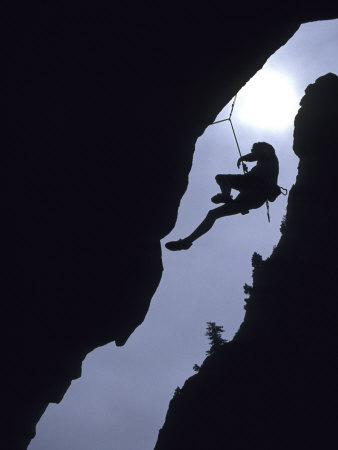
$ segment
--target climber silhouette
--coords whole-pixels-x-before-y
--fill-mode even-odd
[[[256,209],[262,206],[267,200],[274,201],[276,197],[280,194],[280,189],[277,182],[279,171],[279,163],[273,147],[269,144],[265,142],[258,142],[253,144],[251,152],[239,158],[237,162],[238,169],[243,161],[250,162],[257,161],[257,164],[248,172],[242,175],[224,174],[219,174],[214,178],[222,191],[211,198],[212,203],[224,203],[223,205],[214,209],[210,210],[205,218],[201,223],[188,237],[174,241],[169,242],[165,244],[166,248],[173,251],[180,250],[185,250],[191,247],[192,243],[211,229],[217,219],[227,216],[238,214],[247,214],[252,209]],[[231,188],[240,192],[235,199],[232,199],[231,192]]]

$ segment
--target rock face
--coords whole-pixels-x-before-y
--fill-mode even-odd
[[[337,383],[338,371],[337,357],[338,339],[337,325],[338,315],[336,277],[338,248],[336,202],[338,191],[337,183],[338,141],[337,117],[338,93],[338,76],[327,74],[308,87],[295,120],[294,150],[300,159],[297,180],[290,192],[286,217],[281,226],[282,236],[271,256],[264,261],[256,255],[253,259],[253,287],[247,287],[246,312],[245,319],[233,340],[221,347],[219,351],[205,360],[198,374],[187,380],[182,390],[171,401],[164,426],[159,434],[156,450],[242,449],[314,449],[335,447],[337,443],[336,426]]]
[[[9,119],[10,143],[4,179],[3,217],[12,221],[3,236],[5,266],[2,283],[4,362],[6,394],[3,399],[7,420],[5,427],[11,448],[24,449],[34,435],[36,424],[49,402],[59,402],[73,379],[80,376],[82,360],[88,352],[111,341],[122,346],[133,331],[144,319],[162,274],[160,241],[174,226],[180,200],[186,188],[195,142],[224,106],[277,49],[293,35],[302,22],[336,17],[335,9],[323,5],[307,6],[302,2],[282,14],[261,1],[247,9],[222,3],[216,6],[160,6],[128,2],[125,7],[88,7],[59,2],[54,6],[26,6],[13,10],[11,20],[9,82]]]

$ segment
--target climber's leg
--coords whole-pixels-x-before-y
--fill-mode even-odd
[[[217,219],[223,217],[240,213],[243,208],[244,207],[234,201],[226,205],[221,206],[212,210],[210,210],[205,218],[197,228],[186,238],[175,241],[168,242],[165,246],[170,250],[181,250],[190,248],[193,242],[200,237],[209,231],[212,227]]]
[[[184,239],[189,242],[194,241],[209,231],[212,227],[217,219],[227,216],[237,214],[241,212],[241,206],[235,202],[232,202],[228,204],[221,206],[217,208],[210,210],[205,218],[201,223],[189,236]]]
[[[220,187],[221,191],[225,198],[230,197],[232,187],[230,181],[229,176],[225,174],[219,174],[215,176],[215,180],[216,182]]]
[[[222,203],[226,203],[232,200],[232,196],[230,195],[231,191],[231,185],[228,179],[228,175],[219,174],[215,176],[215,179],[217,183],[220,187],[222,192],[215,195],[211,198],[211,201],[216,204]]]
[[[220,174],[215,176],[216,183],[220,186],[221,194],[217,194],[210,199],[214,203],[224,203],[228,202],[232,200],[231,189],[234,189],[240,191],[249,189],[251,184],[251,177],[247,175]]]

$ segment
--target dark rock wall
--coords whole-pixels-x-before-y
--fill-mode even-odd
[[[174,227],[180,200],[186,188],[196,140],[224,106],[277,49],[291,37],[302,22],[335,17],[335,9],[321,5],[303,9],[303,3],[282,13],[260,1],[243,12],[242,6],[223,3],[208,7],[143,4],[128,2],[125,7],[80,6],[59,2],[55,6],[12,5],[9,18],[9,150],[5,153],[2,203],[4,222],[10,224],[4,233],[2,300],[5,380],[6,392],[4,399],[7,435],[14,448],[25,448],[35,431],[35,424],[49,402],[60,402],[72,379],[80,377],[82,360],[89,351],[112,340],[122,346],[133,331],[144,319],[162,274],[160,239]]]
[[[222,347],[219,352],[205,360],[199,373],[187,380],[180,394],[171,401],[164,426],[159,434],[156,450],[217,448],[222,449],[311,449],[336,447],[337,395],[336,383],[338,374],[337,354],[338,340],[337,324],[338,315],[336,277],[337,269],[337,226],[336,201],[338,193],[336,172],[337,168],[338,131],[337,127],[338,77],[333,74],[326,74],[308,87],[295,120],[294,151],[300,157],[298,179],[290,191],[286,219],[282,226],[282,237],[270,257],[264,261],[254,260],[253,285],[246,303],[245,319],[233,340]]]

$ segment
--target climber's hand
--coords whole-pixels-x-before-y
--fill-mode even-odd
[[[237,162],[237,167],[240,168],[240,164],[242,163],[242,158],[240,157]]]

